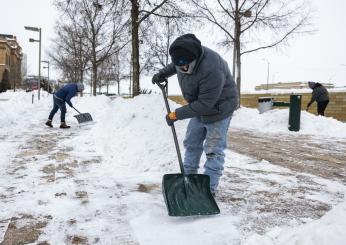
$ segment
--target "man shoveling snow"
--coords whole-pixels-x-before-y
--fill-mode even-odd
[[[60,128],[66,129],[67,128],[71,128],[65,123],[66,106],[65,102],[71,107],[73,107],[73,104],[71,102],[72,97],[76,96],[78,92],[82,92],[84,89],[84,85],[81,83],[72,83],[64,86],[55,93],[53,95],[53,108],[50,113],[46,125],[50,127],[53,127],[52,122],[54,116],[56,112],[60,109],[61,115],[61,121]]]
[[[204,149],[207,159],[204,168],[204,173],[210,176],[210,188],[212,193],[216,192],[220,178],[222,174],[227,140],[227,132],[233,112],[238,107],[238,99],[237,88],[228,66],[227,62],[223,60],[221,56],[214,51],[206,47],[202,46],[200,41],[192,34],[185,34],[174,41],[170,47],[169,52],[173,62],[154,75],[153,79],[153,83],[160,83],[164,82],[166,78],[176,74],[184,97],[188,104],[177,109],[166,116],[167,123],[171,126],[176,120],[181,120],[191,118],[188,126],[184,143],[185,151],[184,166],[185,174],[196,174],[199,167],[200,159]]]

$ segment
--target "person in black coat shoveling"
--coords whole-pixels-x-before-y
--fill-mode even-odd
[[[315,101],[317,102],[317,109],[318,115],[320,115],[324,116],[324,113],[327,106],[329,102],[329,95],[327,90],[322,84],[313,82],[308,82],[308,86],[313,90],[311,99],[309,103],[307,105],[307,110],[308,110],[312,103]]]
[[[72,97],[76,96],[78,92],[82,92],[84,89],[84,85],[81,83],[71,83],[64,86],[56,92],[53,95],[53,108],[50,113],[46,125],[50,127],[53,127],[52,122],[54,116],[56,112],[57,112],[59,108],[61,112],[61,121],[60,128],[70,128],[70,126],[66,125],[65,118],[66,111],[66,107],[65,102],[71,107],[73,107],[72,103],[71,102]]]
[[[204,165],[204,173],[210,176],[210,188],[212,193],[216,192],[220,178],[222,174],[225,156],[224,151],[227,145],[227,133],[233,112],[238,106],[238,97],[236,85],[229,69],[227,62],[216,52],[206,47],[202,46],[200,40],[196,38],[194,34],[186,34],[177,38],[169,48],[169,52],[172,59],[172,63],[168,65],[153,76],[152,83],[163,83],[167,77],[177,74],[180,87],[184,98],[189,103],[177,109],[166,116],[167,123],[171,126],[176,120],[181,120],[190,118],[184,142],[185,151],[184,162],[184,170],[186,174],[193,174],[197,173],[201,156],[204,149],[207,159]]]

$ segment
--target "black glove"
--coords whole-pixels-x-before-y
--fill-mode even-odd
[[[152,78],[152,82],[153,84],[157,84],[165,82],[166,78],[162,75],[160,73],[156,73]]]
[[[166,115],[166,121],[168,125],[169,126],[173,126],[174,122],[177,121],[175,112],[172,112]]]

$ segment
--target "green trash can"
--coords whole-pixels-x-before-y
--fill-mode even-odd
[[[301,111],[301,107],[302,95],[290,95],[290,99],[289,116],[289,124],[288,129],[291,131],[299,131],[300,129],[300,123]]]

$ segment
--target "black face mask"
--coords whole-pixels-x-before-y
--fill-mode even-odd
[[[183,66],[176,66],[176,70],[181,73],[186,74],[192,74],[193,71],[197,61],[196,59],[194,60],[188,64],[188,69],[186,70],[183,69]]]

